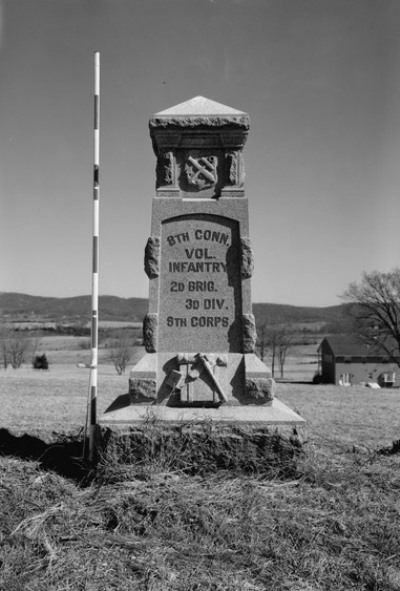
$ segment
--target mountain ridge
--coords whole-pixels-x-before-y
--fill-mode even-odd
[[[35,319],[39,317],[44,319],[57,318],[85,318],[90,319],[91,313],[91,295],[64,297],[39,296],[13,292],[0,292],[0,317],[11,319]],[[340,305],[323,307],[307,306],[298,306],[286,304],[264,303],[253,303],[253,312],[259,326],[263,324],[320,323],[340,323],[344,321],[348,305]],[[141,321],[148,310],[148,298],[125,298],[109,295],[100,295],[99,300],[99,317],[103,320]]]

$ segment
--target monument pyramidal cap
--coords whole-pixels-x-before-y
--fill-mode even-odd
[[[168,117],[174,116],[183,117],[190,115],[194,116],[205,115],[214,115],[218,116],[222,115],[231,116],[244,116],[248,117],[247,113],[206,98],[202,96],[196,96],[189,100],[159,112],[154,115],[154,118],[163,117],[163,116]]]
[[[128,425],[153,419],[174,422],[212,421],[224,423],[291,424],[304,422],[302,418],[275,398],[275,384],[270,371],[255,354],[256,330],[251,297],[251,279],[253,271],[253,253],[250,242],[248,203],[244,188],[245,172],[243,152],[250,126],[250,119],[247,113],[199,96],[155,114],[149,121],[150,134],[157,162],[150,235],[145,248],[144,268],[149,280],[149,309],[143,324],[145,355],[129,373],[129,405],[119,408],[114,403],[99,420],[101,425]]]

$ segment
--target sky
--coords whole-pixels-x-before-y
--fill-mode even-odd
[[[251,238],[255,257],[255,270],[252,282],[253,301],[310,306],[336,305],[350,282],[360,280],[362,271],[386,271],[400,265],[400,39],[400,1],[391,0],[0,0],[0,291],[66,297],[91,293],[93,129],[93,55],[99,50],[101,62],[100,199],[100,294],[127,297],[148,297],[148,280],[143,270],[144,247],[150,234],[151,206],[155,190],[155,163],[147,122],[156,113],[199,95],[249,113],[252,122],[244,153],[246,165],[246,194],[249,200]]]

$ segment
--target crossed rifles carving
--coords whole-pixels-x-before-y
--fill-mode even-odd
[[[227,364],[226,360],[220,357],[216,357],[215,364],[212,360],[212,356],[200,353],[195,354],[179,353],[176,358],[179,365],[191,365],[188,375],[189,379],[185,378],[184,374],[173,369],[168,380],[170,386],[172,386],[172,392],[176,389],[180,389],[186,382],[196,380],[204,370],[211,381],[222,402],[227,402],[228,400],[226,395],[223,391],[213,372],[213,365],[226,366]]]

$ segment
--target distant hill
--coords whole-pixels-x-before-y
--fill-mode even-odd
[[[253,310],[258,326],[265,324],[267,325],[274,324],[323,324],[337,326],[337,329],[345,332],[349,321],[348,313],[349,305],[347,304],[325,307],[313,307],[297,306],[277,304],[269,304],[257,303],[253,305]]]
[[[38,319],[55,320],[63,320],[84,318],[89,319],[91,314],[91,295],[63,298],[45,297],[16,293],[8,293],[2,292],[0,296],[0,316],[16,320],[33,320]],[[325,307],[310,307],[263,303],[254,303],[253,310],[256,318],[257,326],[276,324],[302,325],[317,329],[318,326],[329,326],[336,331],[345,331],[348,321],[346,313],[348,306],[344,305]],[[144,298],[123,298],[115,296],[99,296],[99,316],[101,320],[115,320],[135,322],[141,322],[148,310],[148,300]]]
[[[65,298],[45,297],[14,293],[0,293],[0,316],[4,317],[33,319],[38,318],[44,319],[83,318],[91,319],[91,295]],[[99,296],[99,317],[103,320],[118,320],[141,321],[147,312],[148,302],[146,298],[122,298],[115,296]]]

